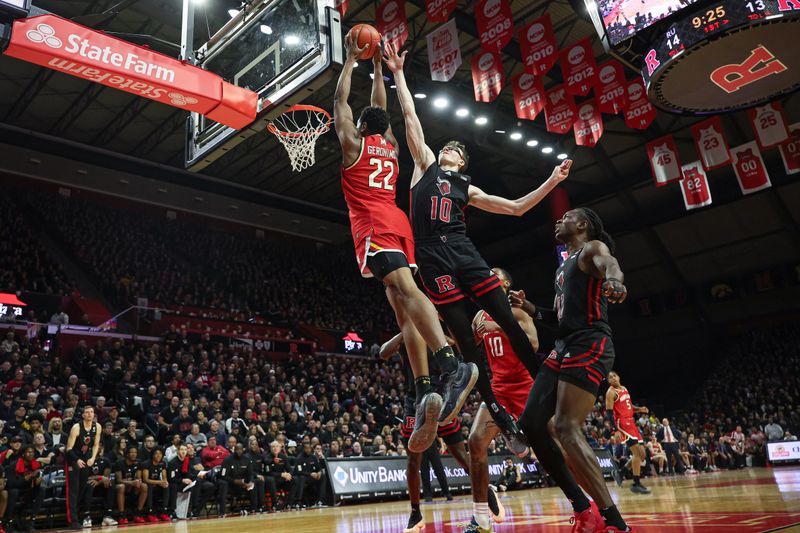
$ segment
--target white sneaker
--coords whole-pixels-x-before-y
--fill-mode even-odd
[[[103,519],[102,524],[104,526],[114,526],[118,525],[117,521],[111,517],[107,516]]]
[[[90,517],[86,517],[83,521],[82,523],[82,527],[85,528],[92,528],[92,522]]]

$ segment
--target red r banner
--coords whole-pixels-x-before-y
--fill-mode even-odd
[[[455,9],[457,4],[457,0],[426,0],[426,12],[428,20],[434,23],[438,23],[447,22]]]
[[[756,141],[750,141],[750,142],[731,148],[730,152],[733,159],[733,166],[742,194],[747,195],[772,186],[772,185]]]
[[[475,13],[478,31],[482,48],[488,51],[498,51],[504,48],[511,41],[513,34],[513,16],[508,0],[479,0],[475,6]]]
[[[691,129],[693,138],[702,162],[704,169],[708,171],[731,163],[731,157],[725,137],[720,117],[716,116],[696,124]]]
[[[399,50],[404,44],[409,37],[405,8],[405,0],[386,0],[378,6],[376,13],[377,18],[376,27],[381,34],[384,41],[392,43]]]
[[[565,82],[565,87],[568,93],[577,96],[586,96],[592,88],[596,85],[598,80],[596,60],[593,53],[590,39],[587,37],[568,47],[560,52],[560,63]]]
[[[651,166],[655,185],[659,187],[665,185],[671,181],[682,179],[683,175],[682,171],[677,146],[671,133],[660,138],[654,140],[646,144],[648,160]]]
[[[257,93],[229,84],[217,75],[197,67],[91,29],[54,15],[49,14],[14,21],[12,38],[4,54],[19,59],[179,108],[204,115],[214,121],[236,129],[242,129],[255,121],[258,102]]]
[[[471,63],[475,100],[481,102],[491,102],[495,100],[500,93],[504,85],[504,71],[501,59],[498,52],[480,51],[472,57]]]
[[[680,183],[686,211],[701,207],[711,205],[712,201],[710,189],[707,176],[699,161],[682,166],[683,178]]]
[[[512,85],[516,114],[517,118],[528,120],[535,120],[539,113],[544,110],[545,100],[545,94],[542,82],[542,79],[524,71],[512,78]]]
[[[789,136],[781,105],[778,101],[748,110],[748,114],[756,134],[759,146],[763,149],[767,149],[778,145],[786,141]]]
[[[547,73],[555,64],[558,57],[557,45],[549,13],[534,20],[520,30],[520,42],[525,70],[537,76],[541,76]]]
[[[624,113],[626,125],[631,128],[645,130],[652,122],[655,118],[657,114],[656,110],[647,97],[643,82],[641,76],[629,81],[626,87],[626,91],[628,98],[628,103]]]
[[[598,67],[598,85],[596,88],[598,106],[601,112],[609,114],[619,114],[627,105],[626,81],[623,67],[617,60],[612,60],[603,64]]]
[[[796,123],[789,126],[789,139],[780,146],[780,151],[784,166],[787,174],[794,174],[800,172],[800,123]]]
[[[552,133],[564,134],[569,131],[572,127],[576,117],[576,111],[573,96],[567,93],[563,85],[558,85],[546,93],[545,106],[546,130]]]
[[[573,125],[575,140],[577,145],[591,147],[595,146],[602,136],[604,131],[602,116],[593,98],[578,105],[577,117]]]

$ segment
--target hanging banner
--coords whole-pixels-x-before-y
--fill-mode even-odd
[[[618,114],[626,107],[627,103],[626,81],[623,67],[617,60],[612,60],[603,64],[598,67],[598,85],[595,92],[597,94],[598,106],[601,112],[609,114]]]
[[[747,195],[772,186],[771,182],[756,141],[752,141],[730,149],[733,160],[733,166],[742,194]]]
[[[641,77],[629,81],[626,87],[626,91],[628,98],[628,103],[625,112],[625,122],[628,127],[635,129],[646,129],[652,123],[656,116],[656,110],[647,97]]]
[[[796,123],[789,126],[789,131],[790,135],[787,141],[780,145],[780,151],[784,166],[787,174],[794,174],[800,172],[800,123]]]
[[[542,79],[524,71],[512,78],[513,95],[517,118],[527,120],[534,120],[544,110],[545,104],[545,94],[542,83]]]
[[[520,43],[523,61],[526,71],[537,76],[541,76],[547,73],[556,63],[558,56],[557,44],[549,14],[545,14],[522,28],[520,32]]]
[[[504,85],[504,72],[502,62],[498,52],[479,51],[478,54],[472,57],[471,64],[473,82],[475,99],[480,102],[491,102],[495,100],[500,93]]]
[[[565,82],[565,87],[568,93],[577,96],[586,96],[593,87],[597,85],[598,78],[597,73],[597,66],[590,39],[587,37],[568,47],[560,52],[560,64]]]
[[[350,2],[350,0],[335,0],[335,4],[334,6],[340,13],[343,18],[346,13]]]
[[[762,106],[748,110],[748,114],[756,134],[756,138],[761,149],[767,149],[775,146],[787,140],[789,136],[783,114],[782,105],[778,102],[772,102]]]
[[[399,50],[407,40],[409,35],[405,9],[405,0],[386,0],[378,6],[376,13],[377,21],[376,28],[381,34],[384,42],[390,42]]]
[[[595,146],[603,134],[604,129],[602,117],[594,99],[580,103],[578,107],[577,117],[573,125],[575,139],[576,145],[592,147]]]
[[[680,183],[683,198],[686,210],[690,210],[701,207],[711,205],[712,200],[709,186],[707,176],[699,161],[682,166],[683,178]]]
[[[478,31],[482,49],[489,51],[499,51],[505,47],[511,41],[513,34],[513,16],[508,0],[480,0],[475,7],[475,13]]]
[[[448,22],[427,35],[427,49],[432,81],[446,82],[450,80],[462,63],[462,59],[455,19],[448,21]]]
[[[692,135],[703,166],[706,171],[714,169],[731,163],[731,159],[720,116],[716,116],[696,124],[691,129]]]
[[[562,84],[555,87],[546,93],[545,106],[546,130],[552,133],[565,134],[571,129],[575,120],[576,112],[573,96],[567,93]]]
[[[648,160],[651,166],[654,181],[656,186],[665,186],[668,182],[684,178],[677,149],[672,133],[659,138],[654,140],[646,144]]]
[[[426,11],[427,17],[430,22],[437,23],[447,22],[455,9],[457,4],[457,0],[426,0]]]

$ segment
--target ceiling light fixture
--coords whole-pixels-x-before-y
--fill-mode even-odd
[[[414,97],[418,99],[423,99],[427,98],[427,95],[424,93],[416,93],[415,92]]]
[[[522,139],[522,134],[519,132],[513,132],[510,134],[510,138],[515,141]]]
[[[469,110],[466,108],[458,108],[460,109],[456,110],[456,115],[459,117],[467,117],[469,114]]]
[[[449,106],[449,102],[447,98],[443,97],[438,97],[433,100],[433,106],[439,109],[443,109],[448,107]]]
[[[560,153],[557,155],[557,159],[562,160],[566,159],[568,156],[568,154],[564,153]]]
[[[489,122],[488,121],[487,117],[484,116],[480,116],[475,119],[475,124],[480,125],[485,125]]]
[[[547,154],[548,154],[552,153],[554,149],[551,147],[547,146],[542,148],[542,153]]]
[[[238,15],[239,11],[240,10],[233,9],[229,9],[228,12],[229,16],[232,18],[236,17]]]
[[[527,146],[532,147],[536,147],[539,143],[537,140],[533,139],[532,139],[526,142],[526,144]]]

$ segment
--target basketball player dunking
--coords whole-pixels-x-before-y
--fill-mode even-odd
[[[609,494],[594,453],[583,434],[584,420],[594,406],[599,385],[611,369],[615,357],[608,318],[608,303],[621,303],[627,296],[622,270],[613,255],[614,242],[603,229],[602,221],[595,212],[587,208],[578,208],[567,212],[555,225],[555,238],[567,246],[568,257],[556,271],[555,286],[555,303],[558,328],[555,346],[536,378],[520,422],[538,460],[570,501],[575,512],[573,532],[628,531],[627,527]],[[511,303],[535,317],[536,307],[513,290],[510,295]],[[556,436],[566,452],[570,463],[568,469],[564,456],[548,430],[548,423],[553,416]],[[598,505],[605,524],[593,512],[588,499],[576,482],[576,476],[580,484]]]
[[[640,483],[641,466],[645,459],[644,442],[634,419],[634,413],[649,413],[648,408],[643,406],[633,406],[628,389],[621,385],[620,378],[617,372],[611,371],[607,378],[610,386],[607,391],[605,399],[606,407],[606,416],[610,417],[613,410],[613,417],[611,421],[625,438],[633,456],[631,462],[633,477],[633,484],[631,489],[634,493],[647,494],[652,492]],[[622,485],[621,474],[617,484]]]
[[[356,125],[348,102],[352,73],[358,55],[366,49],[358,49],[348,35],[345,42],[347,57],[337,84],[334,105],[334,123],[343,153],[342,186],[348,207],[357,260],[363,276],[381,278],[409,350],[409,357],[415,379],[415,389],[419,400],[415,415],[416,424],[408,445],[410,451],[422,452],[427,449],[436,437],[439,419],[451,419],[458,413],[477,379],[478,371],[474,364],[460,362],[447,342],[434,307],[414,283],[411,269],[415,268],[413,237],[408,219],[395,203],[395,187],[398,174],[397,141],[392,134],[386,109],[386,93],[382,76],[381,57],[377,53],[373,60],[375,70],[371,96],[371,106],[363,110]],[[431,390],[425,343],[434,352],[434,359],[442,370],[445,383],[444,399]]]
[[[566,159],[539,188],[515,201],[487,194],[470,183],[471,178],[463,172],[467,166],[468,156],[464,145],[455,141],[447,143],[439,153],[438,159],[426,144],[422,127],[415,111],[414,102],[404,77],[403,68],[406,52],[399,56],[391,42],[385,46],[386,53],[384,60],[394,75],[397,93],[404,116],[409,148],[415,164],[411,184],[411,217],[422,284],[453,335],[466,361],[476,363],[479,369],[478,388],[492,415],[515,454],[522,456],[528,453],[528,448],[514,421],[495,400],[485,368],[485,358],[474,342],[471,326],[471,313],[465,297],[475,300],[481,308],[487,311],[506,333],[510,343],[532,376],[537,372],[539,361],[526,335],[514,317],[500,281],[490,269],[466,234],[464,209],[469,205],[488,212],[521,216],[538,203],[568,175],[571,161]],[[450,417],[441,417],[439,423],[449,423]]]

